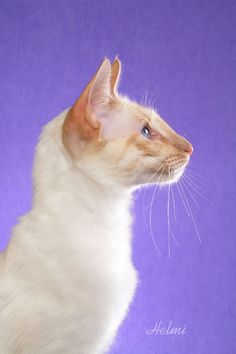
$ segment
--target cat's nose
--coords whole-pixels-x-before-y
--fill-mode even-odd
[[[191,143],[188,140],[176,133],[175,134],[172,139],[173,143],[174,141],[174,145],[179,151],[180,152],[186,152],[189,156],[192,155],[193,151],[193,147]]]
[[[193,151],[193,146],[189,143],[184,149],[184,151],[190,155],[192,155]]]

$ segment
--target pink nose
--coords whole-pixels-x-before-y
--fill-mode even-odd
[[[189,145],[185,147],[184,151],[190,155],[192,155],[193,151],[193,146],[191,144],[187,144]]]

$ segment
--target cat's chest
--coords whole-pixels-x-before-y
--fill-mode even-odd
[[[133,266],[131,260],[131,233],[128,220],[109,220],[107,221],[95,219],[89,224],[86,219],[82,220],[80,218],[79,222],[71,223],[66,222],[66,227],[59,223],[55,224],[50,237],[47,237],[42,243],[34,245],[35,257],[40,262],[40,266],[46,278],[51,278],[51,282],[58,286],[62,283],[66,285],[68,289],[72,289],[76,295],[76,289],[83,284],[84,288],[89,287],[95,291],[100,291],[102,284],[108,290],[113,287],[122,288],[128,282],[127,277],[133,270]]]
[[[60,259],[60,269],[63,274],[67,274],[68,280],[75,277],[79,282],[88,280],[92,283],[101,282],[105,284],[111,282],[111,280],[116,280],[122,282],[126,277],[127,273],[132,266],[131,257],[131,248],[130,241],[131,235],[129,231],[115,226],[113,230],[94,229],[94,233],[88,235],[85,231],[82,235],[79,231],[76,235],[76,237],[61,245],[58,254],[55,254],[55,258]]]
[[[53,256],[56,260],[54,270],[51,263],[48,267],[50,274],[47,283],[50,284],[49,293],[54,298],[59,307],[64,306],[73,312],[79,311],[82,304],[89,309],[92,303],[95,311],[104,312],[104,308],[111,311],[122,311],[126,307],[133,295],[136,286],[137,278],[136,271],[132,263],[130,247],[129,234],[112,233],[108,239],[106,234],[100,235],[98,231],[94,237],[90,237],[85,233],[82,237],[79,233],[76,240],[71,240],[60,247],[58,251],[55,248]],[[120,240],[115,238],[120,236]]]

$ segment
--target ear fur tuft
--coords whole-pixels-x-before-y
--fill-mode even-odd
[[[111,93],[114,97],[115,96],[118,94],[118,87],[120,79],[121,73],[121,63],[117,56],[116,55],[115,59],[112,64],[111,81]]]

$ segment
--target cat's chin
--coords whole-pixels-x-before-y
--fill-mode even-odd
[[[171,170],[170,173],[166,171],[156,175],[155,178],[151,178],[154,176],[150,174],[152,176],[148,178],[145,175],[145,182],[139,182],[134,186],[130,189],[134,191],[139,188],[142,187],[150,185],[155,185],[157,184],[161,186],[177,183],[180,179],[184,173],[186,166],[186,165],[175,170]]]
[[[165,185],[177,183],[183,175],[187,166],[189,162],[189,157],[190,156],[186,155],[175,163],[174,165],[170,165],[169,163],[166,164],[163,171],[160,175],[159,179],[155,182],[158,183],[160,185]]]
[[[183,175],[185,170],[186,166],[184,166],[175,171],[173,171],[169,174],[165,174],[159,183],[161,185],[165,185],[177,183]]]
[[[165,171],[158,177],[157,176],[157,180],[152,182],[152,183],[159,184],[160,186],[172,184],[177,183],[183,175],[186,167],[186,165],[174,170],[167,171],[169,172]]]

